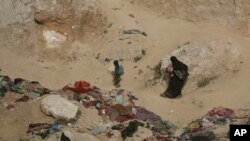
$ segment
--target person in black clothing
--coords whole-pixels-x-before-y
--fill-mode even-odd
[[[188,70],[188,66],[182,62],[178,60],[175,56],[171,56],[170,59],[171,62],[167,69],[167,73],[168,72],[170,77],[168,82],[168,86],[165,92],[164,91],[164,96],[168,97],[169,98],[175,98],[181,96],[182,94],[181,92],[186,82],[189,75]]]

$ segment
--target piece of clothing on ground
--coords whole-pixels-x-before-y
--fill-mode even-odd
[[[76,93],[85,93],[91,91],[92,91],[100,89],[95,86],[91,86],[90,83],[89,83],[85,81],[79,80],[81,81],[77,81],[73,84],[69,84],[63,87],[64,92],[65,91],[68,90],[72,91]]]
[[[167,135],[172,136],[174,133],[177,127],[173,124],[168,121],[162,120],[158,120],[160,121],[156,121],[152,123],[153,125],[154,126],[150,129],[152,130],[154,134],[159,133],[163,135]]]
[[[127,137],[132,137],[134,133],[138,130],[138,126],[144,126],[144,123],[139,122],[136,120],[134,121],[129,122],[129,124],[121,133],[121,135],[124,141]]]
[[[50,134],[60,131],[61,126],[60,124],[56,124],[40,123],[31,123],[30,125],[29,123],[27,134],[31,134],[34,135],[32,134],[39,135],[43,139],[45,138]]]
[[[143,107],[137,106],[135,107],[136,111],[135,118],[139,120],[152,122],[161,120],[161,117],[150,111],[149,111]]]

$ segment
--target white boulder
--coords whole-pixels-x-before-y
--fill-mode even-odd
[[[75,118],[78,110],[78,106],[75,105],[71,103],[71,102],[64,98],[59,95],[49,95],[45,97],[41,100],[41,108],[42,112],[43,112],[48,115],[51,115],[56,118],[60,118],[68,120]]]

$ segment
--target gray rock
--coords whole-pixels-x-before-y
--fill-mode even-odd
[[[179,60],[188,65],[189,69],[189,74],[190,74],[187,85],[191,85],[195,87],[199,86],[203,83],[207,83],[211,80],[213,80],[217,77],[229,72],[233,72],[239,66],[241,57],[240,46],[234,42],[230,39],[225,40],[216,40],[198,41],[187,43],[185,44],[168,55],[161,60],[161,69],[163,72],[170,62],[170,56],[176,56]]]
[[[51,95],[44,97],[41,101],[41,108],[42,112],[43,112],[48,115],[51,115],[56,118],[64,119],[68,120],[73,119],[75,118],[78,110],[78,106],[75,105],[71,103],[71,102],[64,98],[59,95]]]

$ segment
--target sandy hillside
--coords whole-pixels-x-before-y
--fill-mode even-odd
[[[65,85],[76,80],[85,80],[96,86],[105,89],[113,89],[111,73],[108,70],[110,64],[97,58],[97,54],[119,46],[139,46],[147,52],[140,61],[126,60],[122,62],[125,69],[125,73],[122,78],[121,87],[133,91],[138,98],[137,104],[145,107],[177,125],[181,127],[184,126],[191,121],[200,117],[213,107],[222,106],[234,109],[250,109],[249,81],[250,77],[249,71],[250,67],[250,49],[249,51],[250,38],[237,29],[219,24],[203,22],[192,22],[177,18],[166,18],[155,11],[143,6],[120,0],[105,0],[104,7],[108,21],[112,24],[102,36],[91,37],[78,51],[83,53],[76,59],[64,60],[53,59],[57,54],[53,55],[53,50],[50,55],[54,57],[47,58],[29,54],[29,50],[20,48],[10,48],[0,47],[0,63],[1,75],[7,75],[13,78],[21,77],[30,80],[36,80],[46,87],[52,89],[57,89],[61,88]],[[154,74],[149,68],[153,68],[165,55],[170,53],[175,50],[178,46],[186,42],[208,39],[227,39],[229,38],[239,44],[241,48],[242,62],[236,73],[229,73],[214,80],[209,85],[194,90],[188,87],[184,88],[182,99],[173,100],[160,97],[160,95],[166,88],[165,82],[159,80],[155,86],[145,86],[145,82]],[[34,122],[38,119],[45,122],[53,120],[39,112],[38,102],[29,102],[16,105],[15,111],[7,111],[1,107],[0,112],[0,140],[13,139],[18,140],[20,136],[24,135],[23,131],[29,122]],[[139,29],[147,33],[148,36],[143,37],[139,35],[134,35],[130,39],[118,40],[124,37],[118,32],[122,29]],[[0,99],[13,101],[17,96],[12,94]],[[139,70],[143,70],[141,74],[137,74]],[[133,13],[134,17],[128,16]],[[15,129],[8,133],[11,128]]]

